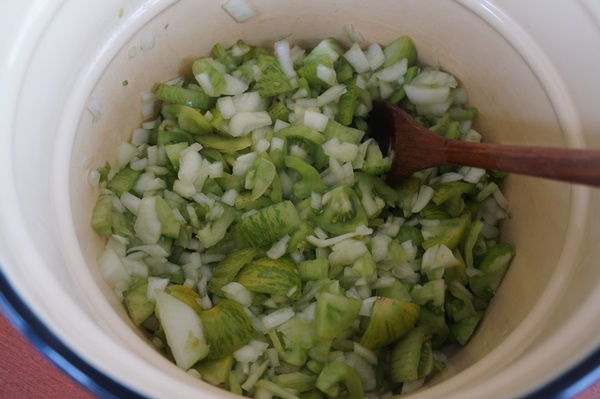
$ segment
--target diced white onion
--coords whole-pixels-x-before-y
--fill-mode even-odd
[[[227,0],[222,6],[225,11],[238,23],[243,23],[248,21],[254,17],[257,14],[245,0]]]
[[[203,72],[195,76],[196,81],[197,81],[202,88],[209,96],[213,97],[217,97],[217,95],[214,87],[211,81],[207,72]]]
[[[144,197],[140,203],[138,216],[134,225],[134,229],[138,237],[146,244],[153,244],[157,243],[161,235],[161,224],[158,218],[155,206],[155,197]]]
[[[264,111],[263,100],[257,92],[249,92],[236,95],[232,98],[233,103],[237,112],[244,111],[252,111],[250,112]]]
[[[366,54],[371,70],[375,71],[384,64],[385,59],[383,51],[381,47],[378,43],[372,43],[368,48]]]
[[[378,234],[371,238],[372,252],[373,258],[376,262],[384,260],[388,257],[388,247],[392,239],[390,236],[383,234]]]
[[[257,152],[251,152],[240,156],[236,159],[232,170],[232,174],[239,177],[245,177],[248,171],[252,166],[257,157]]]
[[[278,259],[286,253],[287,249],[287,245],[291,237],[288,235],[286,235],[272,245],[270,249],[266,252],[267,256],[272,259]]]
[[[358,74],[364,73],[370,70],[370,63],[365,54],[357,43],[354,43],[348,51],[343,55],[346,59],[352,66]]]
[[[427,204],[431,199],[434,193],[434,191],[432,187],[426,185],[422,185],[420,189],[415,202],[412,207],[411,212],[416,213],[420,212]]]
[[[316,70],[316,74],[319,79],[329,85],[335,85],[336,83],[336,71],[331,68],[321,64],[318,64]]]
[[[88,100],[87,104],[87,108],[90,112],[92,114],[93,122],[97,122],[100,118],[102,109],[100,101],[96,98],[92,97]]]
[[[364,39],[363,38],[362,34],[354,29],[353,25],[349,24],[344,26],[344,31],[350,41],[354,43],[362,43]]]
[[[143,93],[141,97],[141,112],[142,120],[146,121],[155,117],[155,113],[156,99],[155,94],[150,92],[148,93]]]
[[[330,103],[338,100],[340,96],[347,92],[346,85],[339,84],[331,87],[317,97],[317,106],[323,106]]]
[[[273,129],[274,132],[278,132],[278,131],[287,127],[291,126],[290,123],[277,119],[275,122]],[[271,147],[273,149],[277,149],[281,150],[283,148],[284,140],[280,138],[276,137],[272,138]],[[275,145],[275,141],[277,141],[278,142],[276,146]]]
[[[375,76],[380,80],[387,82],[391,82],[396,81],[402,77],[406,73],[407,69],[407,59],[403,57],[403,59],[375,73]]]
[[[411,84],[416,85],[422,86],[439,87],[441,86],[451,88],[455,88],[458,84],[456,79],[449,73],[438,70],[431,69],[421,71],[412,81]]]
[[[155,44],[155,37],[153,33],[151,32],[142,32],[141,37],[141,44],[140,46],[142,50],[149,50],[154,48]]]
[[[350,143],[340,143],[336,136],[334,138],[326,142],[322,145],[324,153],[329,156],[332,157],[341,162],[353,162],[358,154],[358,146],[354,144]]]
[[[156,290],[164,291],[167,286],[169,282],[169,278],[148,277],[147,298],[150,302],[155,303],[156,301]]]
[[[268,331],[284,323],[293,317],[295,314],[294,310],[290,307],[286,307],[277,310],[263,317],[262,320],[264,326]]]
[[[445,268],[457,265],[460,263],[454,256],[452,252],[449,248],[442,244],[436,244],[426,250],[422,258],[421,271],[425,273],[434,269],[435,268]]]
[[[481,168],[469,167],[464,167],[460,169],[459,173],[463,175],[463,180],[470,183],[476,183],[486,174],[486,170]]]
[[[416,85],[411,82],[411,84],[406,84],[404,87],[409,100],[416,105],[428,105],[442,103],[448,100],[450,93],[450,89],[444,86],[438,87],[432,87]]]
[[[281,66],[285,74],[288,78],[292,78],[296,76],[296,72],[294,68],[292,59],[291,57],[290,44],[287,40],[282,40],[274,43],[274,51]]]
[[[243,306],[247,307],[251,305],[253,300],[254,294],[241,284],[235,281],[229,283],[222,287],[223,292],[226,298],[233,300],[237,302]]]
[[[308,127],[312,128],[322,133],[325,129],[329,120],[328,117],[317,110],[311,109],[307,109],[304,114],[304,125]]]
[[[98,263],[102,276],[107,283],[114,289],[118,286],[124,286],[126,287],[131,277],[124,265],[120,257],[115,250],[111,248],[106,248],[98,258]]]
[[[225,119],[231,119],[235,115],[237,111],[233,101],[233,97],[227,96],[225,97],[221,97],[217,100],[216,105],[217,110],[221,113],[221,116]]]
[[[150,129],[137,128],[133,130],[132,135],[131,143],[136,146],[139,146],[143,144],[147,144],[149,140],[150,134]]]
[[[271,119],[268,113],[264,111],[256,112],[243,111],[237,113],[231,118],[229,126],[230,134],[235,137],[248,135],[252,130],[262,127],[271,125]]]
[[[222,94],[227,95],[238,95],[244,93],[248,88],[248,84],[245,82],[229,74],[224,74],[224,77],[226,84]]]

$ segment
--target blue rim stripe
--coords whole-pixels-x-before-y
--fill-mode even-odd
[[[41,353],[73,379],[82,385],[97,396],[108,399],[145,399],[145,397],[120,384],[94,368],[84,361],[61,342],[57,338],[32,312],[12,288],[0,269],[0,308],[11,322]],[[576,366],[548,384],[523,397],[522,399],[566,399],[574,397],[600,379],[600,348],[598,348]]]
[[[11,323],[31,342],[36,349],[74,380],[99,397],[109,399],[125,398],[130,399],[144,399],[146,398],[110,378],[87,363],[66,346],[46,327],[28,307],[10,285],[5,276],[0,269],[0,309]]]

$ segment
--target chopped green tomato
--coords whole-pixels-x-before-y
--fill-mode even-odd
[[[378,349],[386,346],[398,340],[412,329],[419,315],[419,306],[413,303],[384,297],[378,297],[374,303],[371,317],[367,329],[359,342],[365,347],[371,349]]]
[[[172,119],[167,119],[162,122],[158,129],[156,139],[156,144],[161,145],[166,145],[179,143],[184,142],[190,144],[194,143],[194,135],[178,127],[176,121]]]
[[[335,397],[353,399],[362,399],[364,396],[364,391],[361,379],[357,371],[346,363],[340,361],[336,361],[327,364],[320,373],[316,383],[317,388],[330,397]]]
[[[414,66],[417,60],[417,50],[412,40],[407,36],[401,36],[383,49],[385,60],[382,67],[387,67],[392,65],[404,58],[406,58],[408,62],[408,66]]]
[[[205,111],[211,108],[214,104],[215,100],[207,95],[199,86],[195,89],[161,84],[156,89],[155,94],[158,99],[167,103],[179,104],[188,106]]]
[[[212,279],[208,283],[208,290],[216,295],[223,296],[224,294],[222,290],[223,286],[235,280],[235,278],[240,270],[247,264],[253,260],[260,252],[258,249],[250,247],[251,248],[244,248],[230,254],[219,262],[213,271]]]
[[[329,262],[325,259],[320,259],[308,260],[301,262],[298,266],[298,270],[302,281],[321,280],[328,278],[329,270]]]
[[[481,318],[481,315],[474,315],[463,319],[450,326],[450,329],[453,335],[456,339],[461,345],[465,345],[474,332]]]
[[[148,299],[148,279],[135,279],[127,290],[123,293],[124,297],[124,302],[131,318],[135,325],[138,326],[154,313],[155,309],[155,304]]]
[[[416,304],[423,305],[428,305],[434,312],[442,312],[443,310],[445,299],[445,281],[441,279],[429,281],[422,285],[415,285],[411,292],[411,297]]]
[[[195,364],[192,368],[198,372],[203,380],[214,386],[224,387],[234,364],[234,357],[231,355],[227,355],[222,357],[213,359],[204,359]]]
[[[103,237],[108,237],[112,235],[112,196],[111,194],[104,194],[99,196],[94,207],[91,220],[91,225],[97,234]]]
[[[277,175],[275,166],[267,157],[258,157],[255,168],[253,171],[254,176],[251,182],[252,190],[251,199],[255,200],[262,196],[272,185],[274,180]],[[249,188],[247,183],[245,188]]]
[[[346,185],[336,187],[332,190],[327,192],[323,197],[323,207],[314,218],[315,223],[324,230],[335,235],[339,235],[354,232],[359,225],[367,225],[368,221],[367,215],[355,191]]]
[[[268,111],[269,115],[274,123],[276,120],[280,120],[288,123],[290,113],[284,102],[275,99],[272,104]]]
[[[255,213],[243,217],[233,228],[233,233],[238,244],[245,247],[261,247],[272,244],[296,229],[300,223],[300,219],[297,210],[291,201],[283,201],[283,202],[262,208]]]
[[[195,141],[196,141],[206,147],[218,150],[227,153],[235,153],[250,147],[252,144],[251,138],[246,136],[238,137],[233,137],[216,134],[212,134],[208,135],[200,135],[195,137]]]
[[[425,240],[423,243],[423,248],[427,249],[437,244],[441,244],[453,250],[460,242],[464,234],[470,223],[470,215],[466,212],[464,215],[458,218],[440,220],[439,223],[425,226],[422,229],[422,235]]]
[[[170,144],[165,146],[165,151],[168,158],[171,164],[176,171],[179,171],[181,153],[189,146],[185,141],[180,143]]]
[[[440,205],[449,200],[462,197],[464,194],[472,192],[474,188],[475,188],[473,184],[461,181],[456,181],[449,183],[444,183],[434,186],[434,194],[432,200],[436,205]]]
[[[240,64],[243,58],[239,57],[235,57],[229,52],[219,43],[218,43],[213,46],[211,52],[212,56],[216,58],[220,63],[224,65],[228,73],[229,73],[236,69]]]
[[[165,104],[162,108],[162,113],[165,118],[169,118],[176,119],[180,128],[188,132],[195,134],[207,134],[212,133],[213,129],[210,123],[201,112],[194,108],[185,105],[175,104]]]
[[[507,244],[497,244],[488,250],[485,254],[478,267],[484,275],[475,275],[470,278],[469,285],[475,295],[485,299],[490,299],[496,292],[503,278],[514,255],[514,251],[511,245]]]
[[[282,38],[270,48],[249,45],[240,40],[228,47],[218,43],[172,82],[157,85],[155,92],[160,112],[155,121],[147,121],[117,148],[116,165],[107,163],[96,170],[98,196],[89,224],[107,244],[98,261],[101,274],[126,307],[134,325],[178,365],[207,382],[236,394],[264,398],[390,397],[421,384],[444,367],[444,354],[472,338],[515,253],[511,246],[503,243],[499,222],[511,215],[500,186],[504,173],[449,165],[420,171],[391,186],[385,181],[394,155],[372,138],[367,121],[375,99],[384,99],[405,109],[423,126],[451,140],[483,141],[475,129],[477,112],[457,78],[437,67],[417,65],[417,50],[410,37],[402,36],[384,46],[366,42],[348,25],[349,47],[331,37],[308,49]]]
[[[362,301],[355,298],[351,298],[340,295],[325,292],[320,294],[316,302],[315,319],[315,328],[318,335],[325,338],[335,338],[342,334],[355,320],[362,306]]]
[[[279,130],[274,136],[286,139],[300,139],[309,143],[320,145],[325,141],[323,135],[316,130],[306,126],[292,126]]]
[[[298,372],[290,372],[292,373],[281,374],[273,377],[273,382],[277,384],[278,386],[294,390],[298,392],[304,392],[314,390],[317,377],[306,373]]]
[[[261,74],[259,79],[253,88],[263,97],[273,97],[291,91],[293,87],[277,61],[273,56],[262,55],[257,58],[258,65],[261,70]]]
[[[143,171],[138,170],[134,170],[129,167],[126,167],[117,173],[107,184],[107,188],[120,197],[124,192],[129,192],[134,188],[137,181],[142,172]]]
[[[253,292],[274,295],[288,296],[292,298],[298,298],[301,293],[301,280],[296,266],[289,257],[284,256],[276,260],[268,258],[260,258],[245,266],[237,275],[236,280],[250,291]]]
[[[275,395],[279,398],[284,399],[299,399],[299,397],[294,394],[292,390],[283,387],[273,382],[266,379],[261,379],[255,383],[257,388],[256,392],[259,392],[260,388],[271,394]]]
[[[373,141],[369,143],[364,163],[361,169],[363,171],[370,174],[379,175],[386,173],[390,169],[392,161],[390,157],[384,157],[380,149],[378,144]]]
[[[300,176],[299,180],[293,184],[293,195],[295,200],[301,200],[310,196],[313,192],[322,193],[328,189],[323,184],[318,171],[312,166],[300,158],[295,156],[287,156],[284,158],[286,167],[295,170]]]
[[[307,349],[302,346],[299,341],[288,339],[286,335],[276,330],[269,330],[267,333],[271,341],[279,356],[287,363],[294,366],[301,366],[306,363],[308,356]]]
[[[162,197],[158,196],[154,196],[155,202],[156,211],[158,219],[161,225],[161,234],[167,237],[175,239],[179,238],[180,229],[182,225],[180,220],[176,218],[171,207]]]
[[[355,112],[358,104],[357,100],[358,98],[358,90],[356,86],[356,78],[354,78],[348,82],[346,86],[346,92],[340,97],[338,105],[339,107],[339,113],[336,119],[339,123],[345,126],[349,126],[353,121]]]
[[[225,236],[236,217],[236,212],[233,208],[223,204],[221,204],[223,211],[221,217],[204,225],[198,232],[197,237],[202,244],[207,248],[211,247],[221,241]]]
[[[474,259],[473,252],[474,248],[483,228],[483,224],[480,220],[475,220],[469,227],[465,235],[464,242],[463,252],[465,261],[467,268],[474,268]]]
[[[395,383],[401,383],[415,381],[420,378],[419,369],[421,361],[421,355],[424,345],[427,340],[425,329],[422,327],[418,327],[410,331],[410,332],[393,346],[391,357],[390,380]]]
[[[204,331],[206,342],[210,350],[207,357],[209,359],[216,359],[231,354],[244,345],[251,341],[255,330],[253,325],[248,316],[241,305],[229,299],[223,299],[216,304],[213,308],[200,313],[200,317]]]

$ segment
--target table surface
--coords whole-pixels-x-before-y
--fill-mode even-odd
[[[22,336],[14,328],[0,312],[0,399],[17,398],[69,399],[73,398],[82,399],[95,399],[96,397],[79,384],[62,372],[46,358],[41,354]],[[587,399],[600,398],[600,381],[575,398],[577,399]]]

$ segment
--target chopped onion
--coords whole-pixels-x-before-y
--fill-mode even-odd
[[[278,259],[286,253],[287,249],[287,245],[291,237],[288,235],[284,235],[280,240],[273,244],[269,250],[266,253],[267,256],[272,259]]]
[[[156,97],[153,93],[143,93],[141,97],[141,110],[142,120],[147,120],[151,119],[155,117],[155,113]]]
[[[285,74],[288,78],[292,78],[296,76],[296,72],[294,68],[293,62],[291,57],[290,44],[287,40],[282,40],[274,43],[274,50],[280,64]]]
[[[386,82],[391,82],[399,80],[407,71],[407,59],[403,57],[403,59],[375,73],[375,76],[380,80]]]
[[[255,12],[245,0],[228,0],[221,6],[235,21],[239,23],[243,23],[248,21],[253,18],[256,14]]]
[[[332,86],[336,84],[337,80],[336,79],[336,71],[331,68],[321,64],[319,64],[316,71],[317,73],[317,77],[321,80],[327,84]]]
[[[250,306],[254,297],[254,294],[239,283],[234,281],[229,283],[222,287],[223,292],[227,298],[233,300],[246,307]]]
[[[155,44],[155,37],[153,33],[149,32],[142,32],[141,37],[141,49],[145,51],[145,50],[149,50],[154,48]]]
[[[294,316],[295,314],[294,310],[290,307],[286,307],[274,311],[263,317],[262,319],[265,329],[270,330],[284,323]]]
[[[412,207],[411,212],[416,213],[420,212],[427,204],[431,199],[434,193],[434,191],[432,187],[426,185],[422,185],[420,189],[415,202]]]
[[[243,112],[238,112],[231,118],[229,126],[231,135],[235,137],[248,135],[251,131],[260,127],[272,125],[271,119],[268,113],[264,111],[257,112],[241,111]]]
[[[343,94],[347,92],[346,86],[341,84],[338,85],[334,85],[317,97],[317,106],[323,106],[330,103],[338,100]]]
[[[366,55],[365,54],[357,43],[354,43],[348,51],[343,55],[346,59],[359,74],[364,73],[370,70],[370,65]]]
[[[156,303],[156,290],[164,291],[167,286],[170,280],[167,278],[149,277],[148,279],[147,296],[148,300],[153,303]]]
[[[308,127],[312,128],[322,133],[325,129],[329,120],[327,116],[321,113],[316,110],[311,109],[307,109],[304,114],[304,125]]]
[[[366,55],[369,62],[370,68],[373,72],[383,65],[385,58],[383,51],[381,47],[378,43],[373,43],[368,47]]]
[[[235,115],[237,111],[233,101],[233,97],[227,96],[225,97],[220,97],[217,101],[216,106],[217,110],[221,113],[221,116],[225,119],[231,119]]]
[[[100,102],[97,98],[91,97],[88,101],[87,105],[87,109],[91,112],[93,118],[92,121],[96,122],[100,119],[101,115],[101,106]]]

